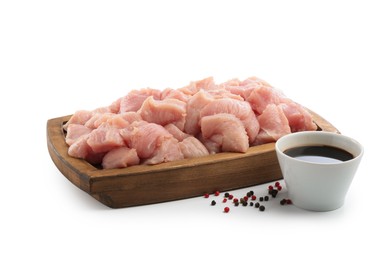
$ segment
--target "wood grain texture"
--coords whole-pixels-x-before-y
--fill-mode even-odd
[[[282,178],[273,143],[251,147],[246,153],[221,153],[204,157],[183,160],[155,165],[139,165],[121,169],[99,169],[83,160],[68,156],[68,146],[65,142],[65,134],[62,127],[64,123],[68,121],[71,116],[65,116],[48,120],[47,125],[47,143],[49,153],[55,165],[64,176],[75,185],[109,207],[118,208],[155,203],[187,198],[203,195],[205,193],[211,193],[216,190],[222,191],[236,189],[270,182]],[[334,126],[317,114],[310,111],[318,127],[318,131],[339,132]]]

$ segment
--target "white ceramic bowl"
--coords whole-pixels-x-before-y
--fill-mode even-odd
[[[337,209],[343,205],[345,197],[356,172],[364,152],[363,146],[353,139],[340,134],[321,131],[306,131],[285,135],[276,142],[276,151],[278,159],[288,192],[289,199],[291,199],[294,205],[303,209],[315,211],[328,211]],[[311,146],[314,145],[324,145],[336,147],[347,151],[352,154],[354,158],[350,160],[331,163],[325,163],[307,162],[287,155],[283,152],[288,149],[300,146]]]

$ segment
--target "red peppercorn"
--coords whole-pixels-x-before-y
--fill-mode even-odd
[[[231,193],[228,198],[230,200],[234,198],[232,197],[234,197]]]
[[[248,201],[248,198],[249,197],[245,196],[242,198],[246,201]]]
[[[226,203],[227,199],[225,197],[222,202],[225,203]]]
[[[219,191],[215,191],[214,194],[215,196],[219,196],[220,194],[220,192]]]
[[[233,202],[235,203],[238,202],[238,198],[234,198]]]
[[[205,193],[204,196],[204,198],[209,198],[209,194],[207,193]]]
[[[292,203],[291,199],[286,199],[286,204],[291,205]]]
[[[268,190],[273,190],[273,186],[271,185],[269,185],[268,188]]]
[[[282,186],[277,186],[278,191],[282,190]]]
[[[280,186],[280,183],[279,182],[275,182],[275,186],[278,187]]]
[[[254,195],[252,195],[251,198],[252,200],[256,200],[257,197]]]
[[[225,213],[227,213],[231,210],[230,209],[229,207],[225,207],[224,210]]]

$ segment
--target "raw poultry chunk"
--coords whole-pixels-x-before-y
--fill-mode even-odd
[[[229,114],[223,113],[202,117],[201,122],[201,127],[202,135],[207,141],[207,139],[215,143],[221,147],[221,151],[226,152],[246,152],[249,147],[249,141],[243,124],[236,116]]]

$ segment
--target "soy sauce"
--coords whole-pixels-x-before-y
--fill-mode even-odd
[[[317,163],[335,163],[350,160],[354,158],[352,154],[342,149],[335,147],[318,145],[320,146],[304,146],[291,148],[284,151],[285,154],[291,157],[305,161]]]

